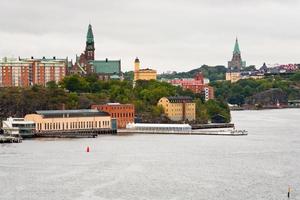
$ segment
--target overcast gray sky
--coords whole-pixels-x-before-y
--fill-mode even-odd
[[[227,61],[231,59],[235,38],[238,36],[243,59],[247,61],[247,65],[253,64],[259,66],[264,62],[269,63],[300,63],[300,4],[298,0],[117,0],[0,0],[0,56],[16,56],[26,57],[33,56],[37,57],[46,56],[68,57],[73,58],[84,50],[86,33],[89,21],[92,24],[95,38],[96,52],[96,59],[121,59],[123,71],[133,70],[133,62],[136,56],[140,58],[142,67],[151,67],[161,72],[170,70],[185,71],[198,67],[203,64],[214,65],[227,65]]]

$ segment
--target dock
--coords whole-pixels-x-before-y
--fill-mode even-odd
[[[248,132],[244,130],[207,130],[201,129],[189,131],[180,131],[182,132],[176,131],[161,131],[145,130],[141,130],[125,129],[121,129],[117,131],[119,135],[139,134],[157,134],[176,135],[198,135],[217,136],[244,136],[248,135]]]
[[[0,143],[20,143],[22,142],[22,138],[18,137],[8,136],[0,136]]]
[[[109,129],[94,129],[90,130],[86,129],[87,130],[73,130],[55,131],[48,131],[36,132],[34,136],[35,137],[46,137],[63,138],[94,138],[98,136],[99,135],[113,134],[117,134],[117,130]]]

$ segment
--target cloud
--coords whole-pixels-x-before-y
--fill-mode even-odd
[[[300,28],[297,20],[300,16],[298,11],[300,7],[297,0],[254,0],[250,1],[242,0],[191,0],[187,1],[181,0],[133,0],[129,1],[121,0],[89,0],[85,1],[79,0],[25,0],[12,0],[8,1],[1,1],[0,6],[2,10],[0,16],[0,56],[18,55],[23,56],[42,56],[73,57],[83,51],[88,22],[92,22],[96,44],[96,58],[103,58],[122,59],[123,69],[124,71],[133,69],[133,61],[136,56],[141,57],[142,66],[156,68],[160,71],[172,70],[185,71],[204,64],[214,65],[219,64],[225,65],[231,56],[235,36],[239,36],[243,59],[249,64],[259,65],[265,61],[269,63],[276,62],[282,63],[291,62],[299,62],[297,53],[300,49]]]

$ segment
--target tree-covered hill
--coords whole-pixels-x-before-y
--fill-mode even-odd
[[[46,87],[36,85],[26,88],[0,88],[0,118],[2,119],[10,116],[17,117],[22,117],[27,114],[35,112],[37,110],[60,109],[87,109],[93,104],[103,104],[109,102],[132,103],[136,106],[136,115],[148,118],[147,122],[162,116],[163,110],[156,105],[160,98],[166,96],[192,96],[202,109],[197,111],[197,121],[206,122],[211,119],[213,115],[220,114],[226,117],[226,121],[230,121],[230,114],[227,105],[219,101],[215,101],[203,102],[199,96],[194,94],[188,90],[186,91],[179,87],[174,86],[168,83],[153,80],[149,81],[138,81],[133,89],[131,81],[99,81],[95,75],[86,77],[82,77],[75,75],[66,77],[58,85],[53,82],[49,82]]]
[[[215,94],[216,98],[220,100],[229,102],[230,104],[234,104],[243,105],[247,102],[251,102],[250,99],[256,95],[263,92],[267,91],[271,89],[279,89],[283,92],[282,95],[287,97],[287,99],[291,100],[296,99],[300,99],[300,72],[299,72],[287,78],[280,76],[274,76],[256,80],[252,79],[246,79],[240,80],[235,83],[231,83],[228,81],[218,81],[210,83],[215,89]],[[272,94],[271,92],[266,94]]]
[[[206,78],[207,78],[211,81],[221,80],[225,80],[225,76],[226,70],[225,66],[217,65],[219,66],[212,66],[202,65],[201,67],[191,70],[187,72],[180,72],[164,73],[159,75],[158,78],[161,79],[166,79],[185,78],[194,78],[197,73],[202,72]]]

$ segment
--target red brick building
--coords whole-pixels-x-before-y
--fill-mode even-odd
[[[176,86],[180,86],[184,89],[188,89],[194,92],[195,93],[200,93],[204,95],[204,98],[206,101],[210,99],[214,99],[214,91],[213,87],[210,86],[204,82],[204,77],[202,73],[198,73],[195,77],[194,79],[175,79],[170,81],[171,84]]]
[[[42,85],[46,85],[46,83],[50,81],[54,81],[57,83],[65,77],[67,68],[67,63],[68,63],[67,59],[57,59],[54,57],[50,59],[43,58],[41,59],[34,59],[33,57],[29,59],[13,58],[3,58],[0,62],[0,87],[27,87],[36,84]]]
[[[117,120],[117,124],[118,128],[126,128],[126,125],[129,123],[133,123],[134,121],[135,113],[135,109],[133,104],[129,104],[111,103],[107,103],[109,104],[99,105],[92,105],[91,109],[98,109],[99,111],[103,111],[109,113],[111,117],[112,118],[116,118]]]

